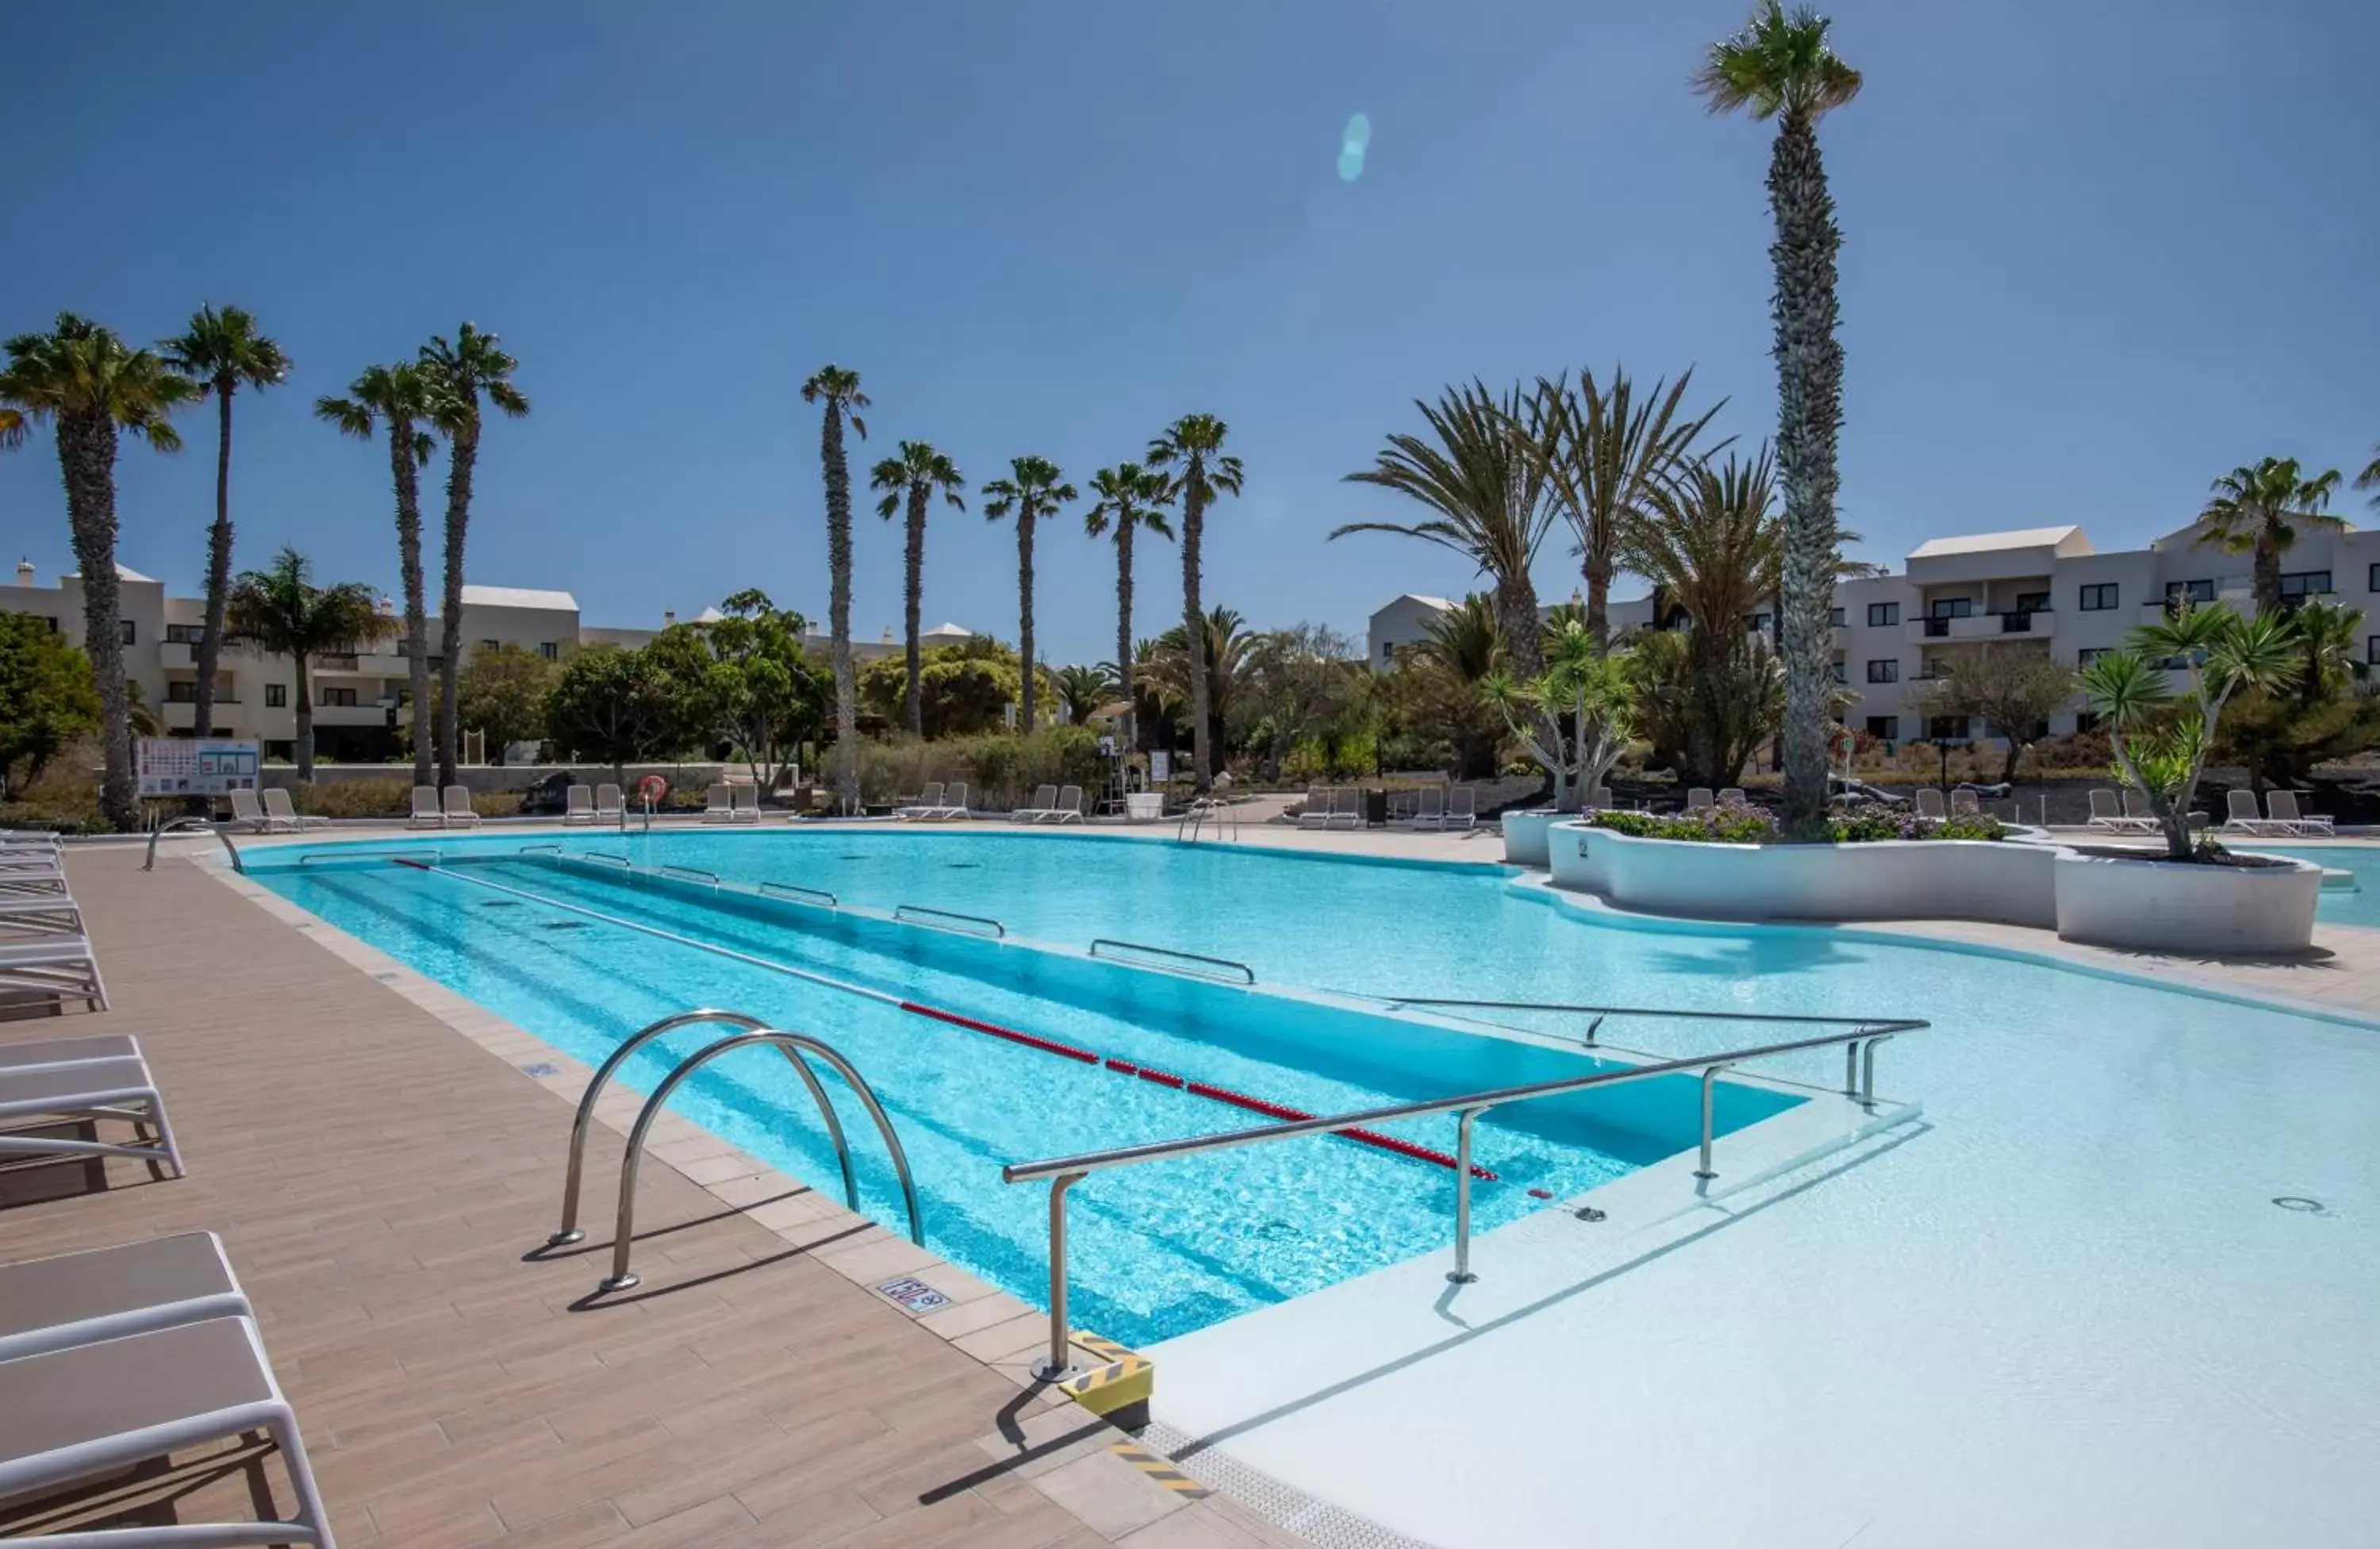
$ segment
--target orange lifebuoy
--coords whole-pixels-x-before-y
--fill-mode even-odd
[[[660,806],[666,800],[670,787],[667,779],[655,773],[643,777],[638,782],[637,790],[640,801],[648,806]]]

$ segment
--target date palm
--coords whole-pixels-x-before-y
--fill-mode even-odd
[[[1114,665],[1120,693],[1128,707],[1134,702],[1133,614],[1135,539],[1137,530],[1146,529],[1170,540],[1173,535],[1162,508],[1172,499],[1166,476],[1132,461],[1099,470],[1088,482],[1096,501],[1085,515],[1087,535],[1096,538],[1112,533],[1117,557],[1117,654]],[[1137,748],[1137,737],[1129,708],[1123,746],[1128,750]]]
[[[2205,541],[2218,543],[2229,552],[2253,554],[2253,597],[2259,612],[2271,612],[2280,607],[2280,557],[2293,544],[2301,531],[2339,531],[2349,524],[2325,510],[2340,477],[2336,469],[2305,479],[2297,459],[2265,457],[2253,466],[2242,465],[2214,481],[2209,500],[2199,518],[2206,526]]]
[[[1203,675],[1211,690],[1206,735],[1220,750],[1225,726],[1248,684],[1260,639],[1245,629],[1243,615],[1225,607],[1217,607],[1202,616],[1195,632],[1176,624],[1151,642],[1144,642],[1140,650],[1144,683],[1156,703],[1177,714],[1190,709],[1194,677]],[[1199,646],[1194,651],[1187,643],[1195,639]]]
[[[1051,679],[1069,722],[1078,726],[1087,725],[1093,714],[1112,697],[1116,690],[1116,681],[1104,667],[1081,665],[1062,666]]]
[[[1330,541],[1356,532],[1391,532],[1439,545],[1471,562],[1491,580],[1497,618],[1515,680],[1531,681],[1543,673],[1537,600],[1530,570],[1557,515],[1546,465],[1531,449],[1517,386],[1499,396],[1475,379],[1469,386],[1446,388],[1436,404],[1415,402],[1429,430],[1428,436],[1391,433],[1372,468],[1344,475],[1346,481],[1394,491],[1436,514],[1418,522],[1364,521],[1341,525],[1329,534]]]
[[[1673,385],[1658,379],[1641,401],[1626,372],[1615,366],[1607,386],[1585,370],[1573,388],[1565,378],[1540,379],[1528,409],[1529,445],[1544,463],[1558,509],[1572,528],[1585,585],[1585,627],[1597,641],[1607,639],[1609,592],[1629,526],[1645,518],[1655,494],[1697,456],[1693,448],[1727,400],[1694,417],[1681,413],[1693,373],[1690,368]]]
[[[1146,466],[1166,471],[1168,497],[1180,501],[1183,516],[1181,544],[1184,581],[1184,629],[1194,634],[1203,628],[1202,555],[1204,521],[1208,507],[1219,494],[1240,494],[1245,473],[1240,458],[1222,451],[1228,435],[1228,424],[1211,414],[1196,413],[1184,416],[1151,443],[1144,458]],[[1199,791],[1209,787],[1217,749],[1210,734],[1212,689],[1204,658],[1194,653],[1189,656],[1188,690],[1194,723],[1194,783]]]
[[[361,582],[344,582],[326,588],[312,585],[309,560],[294,547],[284,546],[266,569],[243,572],[232,587],[227,601],[228,635],[270,653],[290,656],[295,665],[296,763],[300,783],[312,782],[314,738],[310,659],[315,655],[347,653],[365,649],[386,637],[395,625],[379,613],[372,589]]]
[[[870,406],[856,372],[830,363],[806,381],[800,392],[805,402],[821,405],[820,447],[829,551],[831,659],[836,694],[836,787],[838,807],[846,813],[857,811],[860,799],[856,687],[851,653],[850,617],[853,565],[850,484],[844,433],[845,421],[863,440],[868,432],[857,411]]]
[[[315,414],[345,433],[369,441],[379,428],[385,430],[395,501],[403,597],[405,646],[410,678],[413,783],[419,786],[432,783],[431,751],[434,734],[418,475],[435,442],[426,426],[441,420],[434,399],[440,382],[416,361],[368,367],[350,385],[346,398],[327,395],[317,399]]]
[[[2380,492],[2380,444],[2375,444],[2374,459],[2358,474],[2355,482],[2357,488]],[[2380,493],[2375,493],[2371,500],[2374,509],[2380,509]]]
[[[234,396],[243,384],[261,391],[285,382],[291,363],[277,343],[259,331],[251,315],[237,306],[205,306],[193,315],[185,335],[160,342],[165,363],[193,383],[201,396],[212,393],[218,406],[219,433],[214,519],[209,537],[204,629],[196,649],[195,735],[210,736],[225,606],[232,573],[234,533],[229,500]]]
[[[1075,487],[1063,482],[1060,467],[1046,457],[1028,456],[1012,459],[1012,478],[990,482],[982,487],[986,519],[996,520],[1014,516],[1018,543],[1018,579],[1020,611],[1019,651],[1023,680],[1020,725],[1026,734],[1035,730],[1037,707],[1037,679],[1034,634],[1034,533],[1038,522],[1079,497]]]
[[[482,398],[511,418],[528,415],[530,403],[511,380],[518,362],[503,349],[499,336],[464,322],[452,341],[435,335],[419,352],[420,363],[431,379],[433,419],[450,445],[442,601],[442,657],[437,723],[439,785],[454,783],[458,744],[458,687],[462,651],[462,613],[469,508],[482,424]],[[423,707],[417,704],[415,719],[418,740]]]
[[[14,432],[0,431],[0,439],[21,438],[29,422],[54,422],[77,561],[80,571],[86,645],[101,704],[103,767],[101,804],[104,815],[119,831],[136,829],[140,819],[132,755],[129,700],[123,657],[117,567],[115,471],[119,434],[128,433],[162,451],[177,451],[181,443],[167,416],[195,396],[198,389],[154,351],[130,349],[115,332],[75,314],[61,311],[48,333],[18,335],[6,344],[6,365],[0,368],[0,406],[8,412]]]
[[[900,441],[897,457],[881,459],[871,472],[871,489],[882,494],[877,511],[887,521],[905,506],[906,524],[905,561],[905,724],[912,736],[922,736],[922,669],[920,642],[923,557],[927,518],[933,496],[938,490],[950,506],[964,511],[965,481],[951,458],[925,442]]]
[[[1825,818],[1831,693],[1829,614],[1840,548],[1835,519],[1844,357],[1838,338],[1837,258],[1840,241],[1815,129],[1820,117],[1855,98],[1863,79],[1828,46],[1829,20],[1813,10],[1767,0],[1742,31],[1712,46],[1693,83],[1714,115],[1742,111],[1777,126],[1767,185],[1774,221],[1772,317],[1779,383],[1778,475],[1783,495],[1785,530],[1778,640],[1786,677],[1787,714],[1781,737],[1784,816],[1790,829],[1808,834]]]

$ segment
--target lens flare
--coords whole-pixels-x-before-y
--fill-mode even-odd
[[[1352,183],[1358,179],[1363,172],[1372,128],[1368,116],[1359,111],[1352,116],[1342,131],[1342,150],[1337,162],[1338,173],[1342,181]]]

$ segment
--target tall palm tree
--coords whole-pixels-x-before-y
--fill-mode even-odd
[[[1608,388],[1584,370],[1575,389],[1564,378],[1540,379],[1529,408],[1530,447],[1544,461],[1557,507],[1573,531],[1585,584],[1585,627],[1598,642],[1608,637],[1608,599],[1626,527],[1645,514],[1655,492],[1695,456],[1694,445],[1726,403],[1724,399],[1698,416],[1682,417],[1680,409],[1694,374],[1690,368],[1673,385],[1658,379],[1640,402],[1625,371],[1615,365]]]
[[[1201,617],[1196,634],[1199,648],[1194,651],[1186,645],[1194,635],[1180,624],[1168,628],[1154,642],[1145,642],[1139,651],[1145,684],[1158,704],[1178,712],[1191,708],[1193,679],[1202,676],[1209,686],[1208,724],[1203,734],[1220,751],[1231,714],[1250,676],[1260,638],[1245,629],[1243,615],[1220,605]],[[1194,743],[1202,734],[1200,728],[1193,726]]]
[[[117,569],[115,470],[119,432],[128,433],[161,451],[176,451],[182,443],[166,417],[196,395],[195,386],[152,350],[131,350],[115,332],[75,314],[60,312],[50,332],[12,336],[6,344],[6,365],[0,369],[0,404],[9,411],[18,439],[28,421],[53,421],[82,591],[86,653],[91,664],[102,710],[103,758],[102,810],[117,830],[130,831],[140,823],[122,643]]]
[[[309,560],[293,546],[284,546],[265,570],[242,572],[231,590],[227,603],[228,634],[271,653],[289,656],[295,665],[296,760],[299,782],[312,781],[314,739],[310,660],[314,655],[355,653],[385,638],[395,625],[379,613],[372,589],[361,582],[344,582],[324,589],[311,584]]]
[[[1088,482],[1097,502],[1086,512],[1085,531],[1094,539],[1112,531],[1117,558],[1118,631],[1115,667],[1120,693],[1128,707],[1134,703],[1134,670],[1132,626],[1135,535],[1143,527],[1170,540],[1173,534],[1162,508],[1172,498],[1166,475],[1130,461],[1099,470]],[[1137,748],[1137,731],[1129,707],[1122,746],[1128,750]]]
[[[1491,579],[1496,613],[1514,677],[1525,682],[1543,673],[1537,601],[1530,569],[1556,516],[1545,463],[1530,449],[1518,387],[1499,396],[1475,379],[1469,386],[1446,389],[1436,405],[1416,402],[1431,435],[1391,434],[1373,468],[1347,474],[1344,479],[1401,493],[1437,515],[1415,523],[1371,521],[1345,524],[1330,531],[1330,540],[1366,531],[1395,533],[1436,543],[1467,559]]]
[[[1105,668],[1084,665],[1073,665],[1061,667],[1051,679],[1069,721],[1077,726],[1087,725],[1091,717],[1116,691],[1115,680]]]
[[[1184,628],[1192,633],[1202,628],[1202,546],[1205,512],[1218,494],[1240,494],[1245,473],[1240,458],[1223,451],[1229,426],[1215,415],[1196,413],[1184,416],[1151,442],[1144,459],[1148,467],[1168,471],[1167,495],[1180,501],[1184,515],[1181,542],[1184,579]],[[1209,733],[1211,689],[1203,659],[1194,653],[1190,657],[1189,699],[1194,719],[1194,780],[1196,789],[1205,790],[1210,784],[1216,748]]]
[[[2358,474],[2355,483],[2358,489],[2367,489],[2380,492],[2380,444],[2375,444],[2374,459]],[[2375,493],[2371,501],[2375,509],[2380,509],[2380,493]]]
[[[1840,551],[1835,514],[1843,364],[1838,332],[1837,256],[1840,242],[1816,134],[1818,119],[1856,97],[1863,78],[1829,48],[1828,18],[1803,6],[1788,12],[1779,0],[1767,0],[1742,32],[1713,45],[1693,83],[1714,115],[1742,111],[1777,125],[1767,183],[1774,221],[1772,317],[1779,381],[1778,471],[1784,502],[1785,543],[1779,600],[1779,652],[1786,672],[1787,714],[1782,738],[1785,822],[1794,831],[1810,833],[1825,817],[1831,695],[1829,613]]]
[[[1036,455],[1012,459],[1012,478],[993,481],[982,486],[986,518],[996,521],[1014,514],[1018,542],[1018,579],[1020,608],[1019,653],[1022,668],[1021,729],[1028,734],[1036,728],[1037,682],[1034,633],[1034,533],[1037,522],[1079,496],[1075,487],[1063,482],[1062,471],[1054,462]]]
[[[2270,612],[2280,607],[2280,559],[2302,530],[2338,531],[2349,524],[2325,510],[2340,477],[2335,469],[2308,480],[2296,459],[2265,457],[2253,466],[2242,465],[2214,481],[2209,500],[2199,518],[2207,527],[2204,541],[2216,543],[2231,553],[2253,553],[2253,597],[2259,612]]]
[[[898,444],[898,456],[880,460],[872,470],[871,489],[883,494],[877,511],[888,521],[906,503],[905,592],[906,666],[905,723],[912,736],[922,736],[921,649],[920,644],[923,553],[927,517],[933,495],[939,490],[950,506],[964,511],[965,481],[953,460],[929,444],[904,440]]]
[[[416,362],[368,367],[350,385],[346,398],[324,395],[316,401],[315,414],[346,433],[369,441],[378,425],[385,427],[395,498],[404,607],[405,640],[410,677],[413,783],[431,784],[433,723],[418,471],[428,460],[434,439],[423,426],[442,419],[435,400],[440,380]]]
[[[211,736],[216,677],[232,565],[234,533],[228,497],[235,392],[243,384],[261,391],[285,381],[291,363],[277,343],[259,331],[251,315],[238,307],[204,305],[194,314],[184,335],[160,342],[166,363],[195,384],[201,396],[212,392],[218,405],[219,427],[215,518],[210,533],[204,630],[195,653],[196,674],[195,736]]]
[[[830,363],[812,375],[800,389],[805,402],[822,404],[820,452],[824,485],[831,580],[830,611],[831,653],[836,697],[836,784],[838,806],[845,812],[856,811],[860,800],[856,689],[851,652],[850,617],[853,563],[850,482],[843,433],[845,421],[863,440],[868,433],[857,410],[870,407],[856,372]]]
[[[453,784],[457,758],[458,686],[462,650],[462,598],[470,500],[482,422],[482,396],[508,417],[518,418],[529,413],[530,403],[511,380],[518,362],[502,348],[499,337],[465,321],[452,342],[436,335],[419,352],[420,363],[432,378],[435,421],[449,444],[442,619],[442,656],[437,723],[439,785]],[[424,707],[417,703],[415,716],[417,740]]]

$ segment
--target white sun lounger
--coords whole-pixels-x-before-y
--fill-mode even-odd
[[[411,804],[408,826],[414,828],[443,827],[444,823],[437,788],[429,785],[417,785],[411,787]]]
[[[102,1034],[0,1044],[0,1075],[102,1061],[142,1058],[137,1038],[129,1034]]]
[[[1710,787],[1691,787],[1688,793],[1686,810],[1691,812],[1709,808],[1715,805],[1715,794]]]
[[[918,796],[909,804],[897,808],[892,814],[896,820],[912,821],[931,816],[943,805],[944,782],[926,782]]]
[[[1446,791],[1440,787],[1423,787],[1415,793],[1415,806],[1411,812],[1390,822],[1388,826],[1415,831],[1441,829],[1444,825]]]
[[[468,786],[457,783],[443,787],[441,813],[444,825],[475,827],[482,821],[472,806],[471,793]]]
[[[279,1543],[334,1548],[332,1530],[289,1404],[274,1378],[254,1323],[246,1317],[220,1317],[0,1362],[0,1496],[21,1495],[124,1470],[157,1458],[257,1431],[270,1433],[281,1455],[297,1499],[291,1522],[191,1523],[61,1535],[49,1542],[91,1549],[103,1545],[204,1546]]]
[[[1914,811],[1919,818],[1939,821],[1948,816],[1948,809],[1943,793],[1938,787],[1920,787],[1914,791]]]
[[[2266,796],[2272,823],[2280,825],[2284,833],[2333,837],[2335,832],[2333,820],[2327,816],[2302,813],[2294,790],[2276,789]]]
[[[0,894],[0,931],[23,935],[85,934],[80,909],[70,896],[24,896]]]
[[[1309,786],[1304,806],[1296,821],[1297,826],[1302,829],[1319,829],[1329,826],[1331,811],[1333,794],[1330,788],[1319,786]]]
[[[326,818],[301,815],[297,812],[289,791],[282,787],[267,787],[261,793],[264,811],[272,824],[285,831],[300,831],[310,826],[327,826],[330,821]]]
[[[1954,788],[1949,795],[1949,811],[1952,815],[1982,816],[1982,807],[1979,794],[1972,788]]]
[[[961,821],[969,819],[971,815],[968,805],[969,788],[965,782],[952,782],[947,786],[946,799],[943,803],[921,814],[925,818],[939,821]]]
[[[1359,787],[1335,787],[1331,794],[1330,814],[1326,827],[1359,830],[1366,827],[1365,793]]]
[[[1723,787],[1717,792],[1717,799],[1719,804],[1744,806],[1748,799],[1744,789],[1741,787]]]
[[[591,824],[598,821],[591,788],[586,785],[574,783],[567,787],[565,792],[565,810],[562,819],[565,825]]]
[[[2229,790],[2226,798],[2226,821],[2217,828],[2220,833],[2248,836],[2264,836],[2289,831],[2260,813],[2254,792],[2250,789],[2241,787]]]
[[[2123,807],[2127,832],[2155,833],[2160,826],[2143,794],[2128,787],[2122,793]]]
[[[0,944],[0,1000],[13,1001],[25,996],[50,1001],[62,1006],[67,1001],[82,1001],[90,1011],[106,1010],[108,998],[92,947],[87,937],[78,933],[58,933]]]
[[[1617,809],[1612,788],[1607,785],[1597,785],[1589,792],[1586,805],[1591,811],[1609,811]]]
[[[723,782],[711,784],[708,788],[705,807],[701,813],[701,821],[707,823],[722,823],[733,821],[734,813],[733,795],[730,787]]]
[[[735,823],[759,824],[761,815],[759,800],[760,792],[758,785],[749,783],[733,783],[730,787],[730,822]]]
[[[1037,823],[1054,813],[1059,787],[1053,784],[1038,786],[1031,801],[1013,811],[1011,816],[1014,821]]]
[[[1443,825],[1449,831],[1470,831],[1477,825],[1477,787],[1471,786],[1457,786],[1449,790]]]
[[[1084,787],[1075,785],[1065,785],[1061,787],[1058,803],[1052,813],[1052,821],[1061,825],[1069,823],[1082,823],[1086,822],[1085,813]]]
[[[234,814],[233,825],[236,830],[251,833],[273,832],[277,825],[275,820],[262,809],[258,791],[252,789],[233,789],[229,795]]]
[[[65,870],[54,865],[44,868],[27,867],[0,871],[0,896],[18,898],[70,896],[70,889]]]
[[[594,820],[600,824],[607,822],[616,823],[624,821],[625,811],[623,790],[617,783],[604,782],[596,787],[594,801]]]
[[[143,1059],[136,1057],[74,1062],[14,1070],[0,1067],[0,1158],[117,1155],[169,1164],[177,1177],[185,1171],[158,1089]],[[21,1132],[26,1127],[38,1128],[72,1120],[97,1120],[116,1118],[156,1132],[153,1142],[143,1133],[133,1143],[91,1140]]]
[[[252,1316],[252,1310],[215,1234],[204,1231],[150,1238],[116,1246],[0,1264],[0,1362],[218,1318]]]

